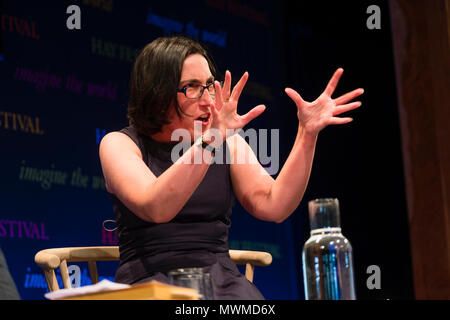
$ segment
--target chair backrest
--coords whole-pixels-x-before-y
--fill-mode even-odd
[[[93,284],[98,283],[98,278],[97,261],[119,261],[119,250],[118,246],[97,246],[95,247],[73,247],[46,249],[38,252],[35,257],[35,262],[42,268],[48,285],[49,291],[54,291],[60,289],[55,274],[55,269],[59,268],[64,288],[72,288],[67,266],[67,262],[87,262],[90,276]],[[246,265],[245,276],[251,283],[253,280],[255,266],[269,266],[272,262],[272,257],[270,253],[258,251],[230,250],[229,253],[231,258],[236,264]]]

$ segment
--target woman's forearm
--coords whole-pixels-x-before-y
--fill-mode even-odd
[[[303,197],[305,191],[310,177],[317,139],[317,134],[309,134],[299,127],[295,142],[291,151],[277,178],[274,181],[265,199],[261,204],[262,210],[266,210],[266,215],[270,215],[272,221],[281,222],[287,218],[298,206]]]
[[[147,196],[142,208],[142,212],[149,221],[159,223],[168,222],[174,218],[186,203],[203,179],[210,165],[213,156],[211,152],[204,150],[201,146],[193,145],[174,164],[149,185],[146,191]]]

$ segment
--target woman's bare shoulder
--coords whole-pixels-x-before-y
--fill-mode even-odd
[[[132,138],[125,134],[119,131],[110,132],[103,137],[100,143],[100,156],[105,153],[109,153],[124,152],[130,151],[138,154],[142,159],[141,153],[139,148],[136,144],[132,139]]]

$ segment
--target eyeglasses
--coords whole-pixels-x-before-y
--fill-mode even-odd
[[[182,93],[189,99],[199,99],[203,94],[205,89],[207,89],[209,94],[214,98],[215,96],[215,90],[214,83],[210,83],[206,85],[205,86],[197,84],[189,84],[182,88],[177,90],[177,92],[181,92]]]

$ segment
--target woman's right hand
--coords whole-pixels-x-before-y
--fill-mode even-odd
[[[233,133],[242,128],[264,111],[266,107],[263,105],[259,105],[255,107],[246,114],[241,116],[237,112],[238,101],[244,87],[249,77],[248,72],[245,72],[244,74],[235,86],[231,93],[231,73],[227,70],[225,74],[225,80],[222,87],[218,81],[215,81],[215,104],[212,110],[212,116],[213,116],[211,128],[219,131],[223,140]]]

